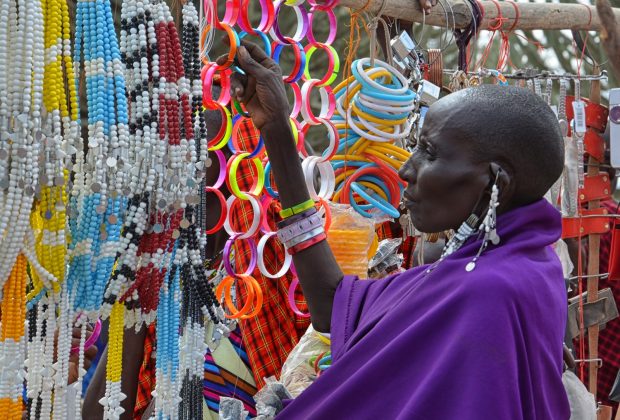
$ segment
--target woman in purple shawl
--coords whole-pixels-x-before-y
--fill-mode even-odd
[[[561,215],[542,198],[563,170],[563,144],[556,118],[550,108],[531,91],[514,87],[485,86],[459,91],[438,101],[428,111],[419,141],[410,160],[400,169],[400,175],[408,184],[403,199],[414,224],[421,232],[456,231],[438,262],[380,280],[365,280],[343,276],[326,241],[319,242],[293,256],[316,331],[331,334],[333,364],[321,377],[277,416],[283,419],[568,419],[569,407],[561,379],[563,369],[562,346],[567,307],[562,268],[551,246],[561,237]],[[233,75],[232,87],[234,96],[244,103],[264,138],[284,209],[309,200],[288,119],[288,105],[279,67],[257,47],[244,41],[238,52],[238,61],[247,76]]]

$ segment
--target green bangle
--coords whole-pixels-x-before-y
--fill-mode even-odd
[[[300,213],[312,208],[315,204],[314,200],[310,199],[306,201],[296,205],[289,208],[283,209],[280,212],[280,217],[284,219]]]

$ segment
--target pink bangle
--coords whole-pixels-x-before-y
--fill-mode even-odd
[[[328,119],[322,118],[315,118],[315,120],[319,122],[327,128],[328,134],[329,144],[327,148],[323,151],[318,161],[321,162],[329,161],[336,153],[338,149],[339,145],[339,135],[337,130],[333,124]],[[301,123],[301,130],[305,137],[310,126],[314,125],[305,121]],[[300,155],[304,158],[308,157],[306,150],[301,150]]]
[[[301,80],[307,81],[313,79],[310,74],[310,62],[313,55],[318,49],[322,50],[328,55],[328,69],[324,76],[318,82],[317,86],[322,86],[331,85],[336,78],[340,69],[340,60],[337,51],[330,45],[318,43],[308,44],[304,49],[306,56],[306,66]]]
[[[205,230],[205,234],[209,235],[214,233],[220,230],[224,224],[228,216],[228,209],[227,202],[223,194],[219,189],[212,187],[206,187],[204,192],[211,192],[215,194],[220,204],[220,217],[215,225],[211,228]]]
[[[101,332],[101,328],[102,324],[100,319],[99,318],[95,324],[93,331],[90,337],[86,340],[84,345],[84,349],[87,349],[94,345],[97,341],[99,337]],[[78,347],[72,347],[70,351],[70,354],[75,354],[79,353],[80,349],[79,345]]]
[[[224,257],[223,260],[225,269],[228,274],[233,277],[237,277],[245,275],[248,276],[252,275],[256,267],[257,263],[257,250],[256,245],[254,239],[250,238],[246,238],[250,249],[250,261],[248,266],[244,272],[239,274],[234,272],[230,260],[231,252],[234,245],[235,241],[243,239],[237,234],[230,237],[227,241],[224,247],[223,253]]]
[[[326,45],[330,45],[334,42],[337,32],[337,20],[334,12],[332,8],[320,8],[313,6],[308,14],[308,20],[309,26],[306,34],[308,41],[308,43],[313,45],[320,43],[314,38],[313,31],[313,22],[316,12],[324,12],[328,15],[329,25],[329,33],[327,38],[322,44]],[[321,24],[322,27],[325,24]]]
[[[317,118],[329,119],[333,116],[335,109],[335,97],[332,89],[328,86],[320,86],[320,81],[316,79],[310,79],[305,82],[302,87],[301,90],[302,103],[301,112],[303,119],[310,124],[315,125],[322,124]],[[310,96],[311,92],[314,87],[318,87],[321,98],[321,109],[318,116],[315,116],[310,105]]]
[[[218,178],[215,183],[211,186],[207,186],[207,188],[219,189],[224,183],[226,176],[226,165],[227,163],[224,155],[221,150],[216,150],[212,152],[217,156],[219,165],[219,173]]]
[[[264,33],[270,31],[274,23],[275,17],[275,9],[272,0],[259,0],[261,7],[261,20],[259,24],[256,28],[252,28],[249,18],[249,0],[241,0],[241,8],[237,22],[237,23],[242,30],[252,35],[257,35],[257,31]]]
[[[275,18],[270,33],[271,36],[274,41],[281,44],[289,44],[291,40],[295,42],[301,42],[307,35],[309,23],[308,13],[303,5],[285,5],[283,0],[278,0],[275,5]],[[278,19],[281,7],[291,7],[295,12],[297,19],[297,28],[295,34],[291,37],[284,36],[280,31]]]
[[[221,105],[225,107],[229,104],[231,99],[230,88],[230,74],[232,73],[230,69],[225,69],[220,72],[220,82],[221,88],[219,98],[214,101],[212,94],[212,84],[215,72],[218,71],[218,66],[214,63],[206,64],[201,71],[201,75],[203,86],[203,92],[202,101],[204,107],[211,110],[216,109],[217,104]]]
[[[285,81],[287,86],[289,86],[293,91],[294,99],[293,108],[290,114],[291,119],[296,119],[301,111],[302,103],[301,90],[296,82],[289,82],[291,83]]]
[[[288,294],[288,299],[289,305],[293,312],[297,315],[304,318],[309,318],[311,313],[304,313],[300,311],[295,302],[295,290],[299,282],[298,277],[295,275],[289,287]],[[293,268],[291,265],[291,269]]]

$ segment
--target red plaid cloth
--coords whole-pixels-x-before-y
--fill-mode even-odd
[[[152,323],[147,329],[144,342],[144,352],[143,361],[140,369],[136,400],[134,408],[133,420],[141,420],[144,412],[150,403],[152,398],[152,392],[155,387],[155,359],[151,356],[155,347],[156,333],[155,323]]]
[[[264,385],[264,378],[279,375],[280,370],[288,355],[309,326],[309,318],[303,318],[296,315],[288,305],[288,289],[294,277],[289,273],[277,280],[265,278],[257,268],[253,274],[261,287],[264,298],[262,309],[257,316],[240,322],[243,340],[258,389]],[[243,202],[232,210],[232,219],[235,231],[248,231],[252,222],[253,214],[250,202]],[[270,240],[264,250],[265,267],[271,272],[278,271],[284,259],[284,248],[274,240]],[[243,150],[252,151],[258,142],[259,134],[249,119],[244,119],[239,125],[239,142]],[[250,191],[256,176],[254,167],[242,162],[237,173],[237,180],[241,191]],[[236,242],[234,262],[237,271],[243,271],[248,265],[251,255],[247,241],[240,240]],[[295,301],[300,311],[307,312],[307,305],[300,288],[295,291]],[[279,207],[274,205],[269,208],[268,216],[270,221],[277,220]],[[245,300],[247,296],[245,289],[238,286],[239,299]]]
[[[608,400],[608,397],[620,368],[620,317],[606,324],[605,328],[600,331],[599,338],[599,356],[603,361],[602,367],[598,370],[597,389],[597,398],[606,405],[610,405],[617,409],[619,403]],[[612,233],[611,231],[601,236],[600,249],[600,272],[604,273],[608,271],[611,240],[612,238]],[[617,305],[620,307],[620,281],[611,281],[607,279],[599,279],[599,289],[611,288]],[[601,202],[601,206],[607,209],[610,214],[618,214],[618,203],[610,199]],[[588,342],[586,339],[586,348]]]

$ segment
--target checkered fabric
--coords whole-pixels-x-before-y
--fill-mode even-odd
[[[265,278],[257,268],[253,274],[260,285],[263,292],[264,300],[262,308],[257,316],[246,320],[242,320],[240,324],[243,340],[258,390],[264,385],[264,379],[273,376],[277,376],[288,355],[309,326],[309,319],[297,316],[290,308],[288,302],[288,289],[294,277],[289,273],[277,280]],[[252,223],[253,214],[250,202],[244,202],[232,210],[232,218],[235,231],[247,231]],[[265,267],[271,272],[277,272],[284,258],[284,248],[277,242],[270,240],[264,250]],[[239,142],[244,150],[252,151],[259,140],[259,134],[249,119],[244,119],[239,125]],[[244,162],[240,166],[236,177],[241,191],[250,191],[256,176],[255,169]],[[234,256],[234,264],[238,272],[246,269],[251,257],[251,253],[246,241],[237,241]],[[300,311],[307,312],[307,305],[299,287],[295,294],[295,301]],[[269,220],[277,220],[279,208],[276,203],[269,208]],[[245,300],[247,296],[245,289],[238,286],[238,293],[241,300]]]
[[[155,323],[152,323],[147,330],[144,342],[144,352],[143,361],[139,373],[139,379],[136,399],[133,416],[134,420],[141,420],[145,410],[146,410],[152,398],[152,392],[155,387],[155,358],[153,357],[153,352],[155,348],[156,336],[156,332]]]
[[[618,408],[618,402],[609,401],[608,397],[620,368],[620,318],[617,318],[606,324],[605,328],[600,331],[599,338],[599,356],[603,361],[603,366],[598,370],[597,391],[597,399],[607,405],[612,405],[616,411]],[[600,251],[600,273],[608,272],[609,260],[612,233],[611,231],[601,236]],[[620,307],[620,281],[611,281],[604,278],[599,280],[599,289],[611,288],[617,305]],[[618,203],[610,199],[601,202],[601,206],[607,209],[609,214],[618,214]],[[586,338],[586,349],[588,343]]]

